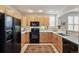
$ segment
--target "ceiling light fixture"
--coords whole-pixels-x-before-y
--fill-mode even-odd
[[[32,13],[34,11],[32,10],[28,10],[29,13]]]
[[[42,10],[38,10],[38,12],[42,13],[44,11]]]

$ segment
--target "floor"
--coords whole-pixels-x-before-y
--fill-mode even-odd
[[[55,53],[55,52],[51,46],[52,45],[28,45],[27,50],[26,48],[25,53]]]
[[[49,44],[43,43],[45,44],[25,44],[23,48],[21,49],[21,53],[58,53],[58,52],[54,46],[52,44],[48,43]]]

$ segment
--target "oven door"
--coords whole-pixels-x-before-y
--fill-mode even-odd
[[[30,33],[30,43],[39,43],[39,29],[33,28]]]

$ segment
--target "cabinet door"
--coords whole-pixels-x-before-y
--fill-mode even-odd
[[[21,43],[21,47],[25,46],[24,45],[24,44],[29,43],[29,32],[25,32],[27,33],[22,34]]]
[[[40,42],[45,43],[52,43],[52,33],[50,32],[41,32],[40,35]]]
[[[49,18],[48,17],[44,17],[44,23],[43,21],[44,25],[44,26],[48,26],[49,24]]]
[[[52,36],[52,40],[53,44],[55,47],[59,52],[63,52],[63,46],[62,41],[62,37],[59,36],[53,33]]]
[[[62,37],[58,36],[57,35],[56,43],[56,47],[59,52],[63,52],[63,47],[62,49],[63,46],[62,41]]]
[[[63,38],[63,53],[78,53],[78,45],[73,43],[72,42],[68,40]]]
[[[45,42],[45,37],[46,37],[44,32],[41,32],[40,35],[40,42],[43,43]]]
[[[27,17],[23,17],[21,21],[21,25],[24,27],[27,25],[28,19],[25,18]]]
[[[39,20],[40,22],[40,26],[43,26],[43,22],[44,24],[43,20],[44,21],[42,17],[41,16]]]
[[[25,35],[25,43],[29,43],[29,32],[26,32]]]
[[[31,20],[29,18],[28,20],[28,26],[30,26],[30,24]]]
[[[49,21],[48,17],[40,17],[39,21],[40,19],[40,25],[43,26],[48,26],[49,22]]]
[[[52,40],[54,47],[56,44],[56,36],[53,32],[52,34]]]
[[[45,37],[44,38],[46,43],[50,43],[51,41],[51,35],[50,34],[52,33],[47,32],[46,31],[44,35]]]
[[[46,32],[41,32],[40,35],[40,42],[43,43],[48,43],[49,41],[48,33]]]
[[[52,43],[52,33],[50,31],[48,34],[47,32],[48,39],[47,39],[49,43]]]
[[[24,45],[25,38],[25,34],[22,34],[21,39],[21,47],[25,46]]]

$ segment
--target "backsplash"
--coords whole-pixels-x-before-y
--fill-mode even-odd
[[[69,31],[68,30],[68,34],[69,34],[73,36],[77,36],[78,37],[79,36],[79,32]]]
[[[50,26],[49,25],[48,30],[52,31],[56,31],[54,32],[58,31],[58,28],[57,27]]]

